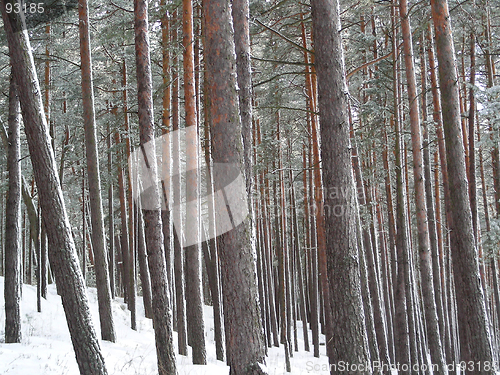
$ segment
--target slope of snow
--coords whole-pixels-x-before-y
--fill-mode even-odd
[[[3,297],[4,279],[0,276],[0,374],[19,375],[78,375],[78,370],[60,298],[57,294],[54,285],[49,285],[47,300],[42,299],[42,313],[36,312],[36,286],[24,285],[21,310],[22,318],[22,342],[18,344],[4,344],[5,320],[5,305]],[[117,339],[116,343],[100,341],[101,347],[109,375],[153,375],[157,373],[154,333],[151,320],[145,318],[141,298],[138,297],[137,310],[137,331],[130,330],[130,314],[122,300],[118,298],[113,301],[113,309]],[[177,355],[178,375],[229,375],[229,368],[222,362],[216,360],[213,325],[213,309],[205,305],[205,316],[207,347],[207,366],[193,365],[190,357]],[[295,352],[291,360],[292,370],[291,374],[298,375],[306,374],[327,375],[328,363],[325,353],[325,346],[321,346],[321,358],[314,358],[311,352],[303,351],[302,329],[300,320],[297,324],[300,352]],[[270,348],[266,362],[269,375],[286,375],[283,345],[279,348]],[[98,337],[100,336],[96,290],[90,287],[88,293],[90,307]],[[177,337],[174,331],[174,343],[177,348]]]

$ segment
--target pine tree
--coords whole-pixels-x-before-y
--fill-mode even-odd
[[[264,374],[264,343],[258,301],[257,278],[255,272],[255,262],[251,244],[251,236],[249,217],[240,224],[228,232],[220,235],[219,250],[221,265],[224,319],[227,350],[227,361],[230,367],[230,375]],[[207,72],[207,94],[211,99],[208,110],[211,123],[212,155],[214,164],[221,163],[234,167],[232,174],[238,173],[244,176],[243,159],[243,147],[241,135],[241,124],[238,109],[238,97],[236,89],[235,53],[229,6],[229,0],[204,0],[203,5],[205,45],[205,65]],[[225,188],[225,181],[231,181],[231,176],[225,175],[226,171],[214,169],[214,190],[218,191]]]
[[[49,257],[51,265],[61,297],[80,372],[86,374],[105,375],[107,372],[93,325],[92,326],[84,282],[79,267],[71,229],[67,215],[52,148],[49,141],[47,124],[43,109],[40,89],[23,14],[7,13],[5,7],[6,1],[1,2],[3,20],[9,46],[9,51],[12,61],[13,73],[17,84],[26,135],[38,190],[40,206],[47,233],[49,244]]]
[[[9,185],[7,201],[5,207],[6,212],[5,227],[5,283],[4,288],[5,310],[5,343],[17,343],[21,342],[21,316],[20,312],[21,288],[21,231],[21,196],[20,129],[21,118],[20,113],[19,98],[17,92],[17,86],[13,76],[10,80],[9,99],[8,144],[8,152],[7,167],[9,174]]]
[[[332,350],[329,354],[329,362],[335,364],[342,360],[351,363],[366,363],[370,362],[361,293],[356,227],[356,200],[351,159],[345,76],[342,46],[340,34],[340,11],[338,1],[332,0],[313,0],[311,4],[315,50],[315,65],[318,81],[318,102],[321,131],[321,152],[323,172],[323,186],[325,190],[345,188],[347,193],[333,197],[325,193],[324,202],[329,212],[325,212],[326,246],[332,322]],[[342,214],[337,214],[335,210],[341,208]],[[367,373],[360,370],[350,373]],[[347,319],[351,324],[344,324]]]
[[[158,369],[160,375],[175,375],[177,371],[173,344],[172,321],[169,290],[167,280],[163,235],[161,217],[161,210],[159,190],[156,183],[149,193],[143,213],[145,238],[151,279],[153,315],[153,324],[155,335]],[[152,90],[152,83],[148,23],[148,2],[144,0],[134,0],[136,69],[137,77],[139,128],[140,142],[142,146],[148,144],[152,145],[152,155],[156,155],[155,151]],[[158,175],[156,159],[146,160],[152,180],[156,182]]]

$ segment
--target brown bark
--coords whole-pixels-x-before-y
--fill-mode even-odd
[[[180,355],[187,355],[187,340],[185,288],[184,271],[184,250],[181,243],[183,230],[182,224],[174,227],[174,271],[176,298],[176,316],[178,339],[178,350]],[[172,129],[174,133],[172,140],[172,175],[178,174],[180,164],[180,147],[179,132],[175,132],[179,129],[179,75],[178,71],[179,67],[177,55],[173,55],[171,68],[172,76]],[[171,21],[172,27],[171,39],[173,43],[177,43],[178,36],[178,32],[176,23],[178,19],[177,10],[174,10]],[[179,202],[181,198],[181,187],[180,182],[173,180],[173,202]],[[180,224],[182,219],[179,210],[174,210],[173,215],[173,221]]]
[[[8,14],[5,10],[5,0],[0,4],[11,57],[14,76],[19,89],[19,95],[28,144],[39,195],[40,207],[46,227],[49,244],[49,256],[62,301],[80,372],[86,374],[103,374],[107,373],[96,335],[92,325],[84,284],[79,267],[69,221],[67,216],[53,151],[49,141],[47,125],[40,94],[40,90],[27,33],[25,29],[24,16],[13,13]]]
[[[235,228],[221,235],[219,251],[221,262],[224,317],[226,331],[227,357],[231,375],[250,374],[263,374],[261,367],[264,362],[264,343],[259,310],[254,258],[251,242],[251,224],[248,218]],[[229,12],[229,1],[204,0],[203,5],[205,40],[205,64],[207,72],[207,94],[211,98],[210,113],[213,154],[213,163],[231,163],[238,171],[244,175],[243,160],[243,148],[241,134],[241,126],[238,110],[238,98],[236,90],[234,45],[231,28],[231,16]],[[228,178],[214,169],[214,185],[216,191],[224,188],[224,181]]]
[[[319,109],[321,125],[321,150],[323,173],[323,185],[328,193],[325,197],[325,206],[330,208],[328,215],[324,213],[329,289],[324,288],[323,292],[325,303],[326,339],[332,341],[331,348],[328,352],[330,363],[334,364],[341,360],[351,363],[366,363],[370,361],[362,301],[360,290],[359,262],[356,229],[356,199],[351,160],[349,130],[347,112],[346,85],[340,29],[339,5],[337,1],[315,0],[312,4],[312,16],[315,47],[315,65],[318,79]],[[347,191],[336,195],[329,194],[332,189]],[[372,373],[368,371],[350,371],[350,373]],[[339,216],[335,210],[338,206],[342,210]]]
[[[199,246],[200,239],[199,226],[199,211],[200,213],[198,190],[199,179],[198,166],[198,132],[194,70],[194,46],[193,23],[193,7],[192,0],[183,0],[182,4],[183,14],[182,20],[183,28],[183,52],[185,112],[186,146],[186,170],[190,172],[186,173],[186,202],[190,202],[186,210],[186,220],[185,224],[186,234],[195,243],[185,248],[186,260],[186,303],[188,335],[190,339],[194,364],[206,364],[206,354],[204,329],[201,272],[201,250]]]
[[[146,245],[144,235],[144,223],[142,218],[142,214],[139,207],[138,213],[138,217],[137,224],[138,228],[137,235],[138,244],[137,249],[140,272],[141,287],[142,287],[143,302],[145,310],[145,317],[151,319],[153,318],[152,300],[151,283],[150,275],[148,266],[148,262],[146,250]]]
[[[239,108],[242,130],[242,134],[244,153],[244,160],[246,180],[247,193],[249,197],[249,206],[251,209],[252,171],[252,84],[250,53],[249,16],[249,0],[233,0],[231,5],[234,30],[234,35],[236,59],[237,78],[239,102]]]
[[[153,316],[158,367],[159,375],[173,375],[177,373],[172,334],[172,321],[169,292],[166,275],[165,255],[163,247],[163,234],[162,229],[160,196],[158,187],[155,182],[148,194],[147,200],[148,208],[143,211],[146,245],[148,256],[148,261],[151,277]],[[134,0],[134,20],[136,63],[139,129],[140,142],[141,146],[149,143],[152,148],[152,154],[155,155],[154,126],[152,92],[152,82],[148,25],[148,2],[144,0]],[[148,160],[149,170],[154,182],[158,181],[157,160]]]
[[[314,196],[312,193],[314,189],[312,182],[312,170],[308,173],[304,171],[304,196],[306,208],[306,219],[309,223],[310,235],[308,243],[311,279],[309,295],[310,293],[311,325],[314,356],[319,358],[319,327],[318,300],[317,259],[317,248],[312,244],[317,239],[313,214],[317,212],[311,209],[311,207],[316,207],[313,202]],[[315,113],[315,99],[313,95],[313,91],[309,66],[309,56],[304,52],[305,74],[306,82],[307,104],[310,111],[308,114],[308,131],[312,129],[313,124],[316,120]],[[307,43],[305,27],[303,20],[303,15],[301,12],[301,32],[303,47],[307,49]],[[311,160],[312,146],[312,140],[310,140],[309,155],[309,168],[313,165]],[[309,190],[307,187],[307,175],[309,175]],[[305,153],[303,162],[305,170],[306,163]]]
[[[11,75],[9,91],[8,143],[7,168],[9,175],[8,190],[5,208],[5,277],[4,291],[5,311],[5,343],[21,343],[21,315],[20,311],[21,293],[21,239],[21,146],[20,131],[21,121],[19,99],[17,92],[17,86],[13,76]],[[40,269],[40,263],[38,263],[37,270]],[[39,278],[36,285],[40,284]]]
[[[216,348],[216,356],[219,361],[224,361],[224,339],[221,295],[220,286],[219,256],[217,250],[215,215],[215,202],[213,196],[209,200],[208,204],[209,220],[209,226],[208,231],[211,238],[207,241],[208,253],[204,254],[207,270],[209,277],[209,282],[211,291],[214,315],[214,332]],[[205,138],[203,147],[205,162],[207,166],[207,174],[206,178],[207,192],[213,193],[213,180],[211,164],[210,145],[209,112],[205,110],[204,125],[204,134]],[[209,103],[208,97],[204,94],[205,108],[208,108]],[[204,78],[204,92],[207,92],[207,82]],[[205,69],[204,75],[207,74]]]
[[[411,30],[407,0],[400,0],[399,4],[404,53],[405,68],[407,83],[408,100],[410,109],[410,119],[412,146],[416,213],[418,237],[418,249],[420,261],[421,285],[424,304],[424,309],[427,326],[427,334],[432,362],[438,365],[440,373],[447,374],[447,368],[445,364],[440,338],[440,334],[436,304],[435,300],[432,267],[432,262],[429,239],[429,229],[427,219],[427,208],[423,157],[419,110],[411,34]]]
[[[127,301],[131,316],[131,329],[137,330],[136,291],[135,251],[134,228],[134,220],[132,196],[132,182],[128,167],[127,169],[123,170],[124,176],[128,182],[126,190],[126,200],[128,207],[128,222],[124,225],[128,225],[127,233],[128,235],[127,239],[128,245],[121,251],[128,250],[127,258],[128,286],[127,285],[128,297]],[[129,161],[131,153],[131,139],[129,126],[128,105],[127,70],[126,59],[123,59],[122,64],[122,93],[124,120],[124,129],[127,135],[124,137],[125,143],[125,155]]]
[[[462,142],[460,120],[458,88],[458,80],[456,74],[455,54],[452,37],[448,4],[446,0],[432,0],[431,4],[436,40],[436,48],[439,65],[438,66],[444,130],[446,142],[446,150],[450,188],[450,197],[452,221],[451,228],[451,246],[454,276],[456,292],[458,313],[458,322],[460,334],[461,359],[466,360],[493,362],[493,356],[484,297],[479,276],[479,268],[472,223],[471,211],[468,195],[468,188],[466,176],[464,153],[464,146]],[[487,370],[480,373],[489,373]]]
[[[111,291],[110,287],[106,244],[105,239],[100,176],[97,145],[97,134],[94,109],[94,102],[92,68],[92,64],[90,48],[89,21],[87,0],[79,0],[79,15],[80,49],[82,78],[83,115],[87,169],[87,175],[89,192],[91,227],[91,237],[95,260],[95,270],[101,332],[102,339],[108,341],[115,342],[116,338],[111,307]]]
[[[112,132],[111,134],[109,123],[107,129],[108,134],[107,138],[108,156],[107,163],[109,180],[110,178],[108,189],[108,221],[109,231],[108,229],[109,236],[108,259],[110,284],[111,296],[112,300],[116,295],[115,286],[115,246],[114,242],[115,238],[114,217],[114,190],[113,186],[114,182],[111,176],[113,176],[113,171],[112,167],[113,163],[113,155],[111,150],[112,142]]]

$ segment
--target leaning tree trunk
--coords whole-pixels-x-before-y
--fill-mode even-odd
[[[7,169],[9,174],[8,191],[5,209],[5,277],[4,291],[5,309],[5,343],[17,343],[21,342],[21,318],[20,313],[21,291],[21,266],[20,262],[21,256],[21,243],[20,239],[21,229],[21,174],[20,125],[21,121],[19,101],[15,80],[12,76],[10,80],[9,98],[8,143]],[[40,266],[40,259],[38,262],[37,270]]]
[[[467,361],[494,362],[484,295],[480,280],[478,256],[474,237],[464,155],[464,147],[461,134],[461,117],[459,106],[458,79],[456,69],[455,55],[447,0],[432,0],[431,4],[435,33],[440,88],[444,131],[446,144],[447,165],[450,188],[450,196],[452,223],[451,232],[451,246],[453,267],[457,304],[458,321],[460,336],[461,359]],[[483,369],[478,373],[492,373]]]
[[[23,14],[7,13],[5,9],[6,1],[2,0],[0,4],[11,57],[14,76],[17,82],[26,135],[39,195],[39,201],[50,247],[49,256],[63,305],[79,369],[81,374],[108,374],[92,322],[83,278],[79,267],[77,255],[69,221],[67,216],[53,151],[49,140],[47,124],[43,109],[40,89]]]
[[[227,232],[220,235],[220,245],[219,252],[221,262],[224,318],[227,347],[227,358],[231,375],[263,374],[264,354],[264,341],[259,308],[255,261],[251,241],[251,224],[248,217],[244,221]],[[207,0],[203,2],[205,40],[205,61],[207,73],[207,93],[211,99],[210,113],[214,163],[221,163],[233,169],[236,178],[240,175],[244,176],[243,159],[243,148],[241,134],[241,125],[238,110],[238,95],[236,89],[235,52],[232,34],[231,17],[228,0]],[[214,169],[214,190],[218,191],[225,188],[225,181],[230,182],[230,177],[220,169]],[[236,193],[238,199],[246,204],[246,188]]]
[[[333,349],[328,360],[334,364],[342,360],[351,363],[362,364],[370,361],[361,293],[359,261],[356,228],[356,199],[351,160],[349,129],[347,113],[347,98],[342,46],[340,32],[339,3],[335,0],[313,0],[311,4],[315,47],[315,64],[318,80],[319,107],[321,131],[321,150],[323,170],[323,182],[325,190],[339,188],[346,189],[347,194],[325,194],[325,207],[329,207],[329,212],[325,212],[325,222],[328,275],[330,290],[333,338]],[[349,373],[372,373],[357,370]]]
[[[172,320],[168,285],[167,282],[165,256],[163,245],[163,234],[162,229],[160,196],[158,187],[156,183],[158,179],[157,164],[153,157],[146,161],[153,184],[152,188],[148,192],[148,198],[145,203],[144,210],[144,228],[150,273],[151,277],[153,316],[158,367],[159,375],[173,375],[177,374],[173,342]],[[153,104],[152,97],[152,82],[148,27],[148,2],[144,0],[134,0],[136,65],[138,90],[138,109],[140,140],[141,146],[150,145],[153,156],[155,154]]]
[[[95,264],[96,283],[98,298],[99,315],[101,328],[101,338],[115,343],[116,339],[111,306],[111,293],[108,266],[101,193],[101,186],[98,156],[93,87],[92,66],[90,47],[89,21],[87,0],[79,0],[79,15],[80,49],[82,78],[83,114],[87,171],[91,217],[91,239],[94,252]]]

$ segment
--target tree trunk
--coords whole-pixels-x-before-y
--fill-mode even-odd
[[[5,209],[5,282],[4,287],[5,309],[5,343],[21,343],[21,316],[20,312],[21,294],[21,244],[20,240],[21,228],[21,165],[20,158],[21,154],[20,127],[21,121],[19,99],[17,92],[17,86],[13,76],[11,75],[9,93],[8,144],[7,168],[9,175],[8,191]],[[38,262],[38,270],[40,266],[40,262]],[[36,284],[40,284],[38,279]]]
[[[187,245],[185,248],[186,260],[186,306],[188,329],[188,335],[192,348],[193,364],[206,364],[206,354],[204,330],[202,291],[200,235],[199,230],[200,226],[199,217],[200,210],[198,189],[199,181],[198,154],[198,132],[194,70],[193,6],[192,0],[183,0],[183,15],[182,19],[183,29],[183,44],[184,50],[183,57],[184,79],[186,147],[186,211],[185,232]]]
[[[424,303],[424,309],[432,363],[438,364],[440,373],[447,374],[440,338],[437,310],[435,300],[432,267],[432,262],[429,239],[429,229],[427,219],[427,207],[425,186],[424,165],[420,124],[419,107],[418,102],[411,32],[407,0],[400,0],[399,4],[403,44],[409,106],[410,110],[410,120],[413,158],[413,168],[415,195],[415,200],[420,263],[421,285]]]
[[[109,279],[107,253],[105,238],[101,191],[100,173],[99,168],[94,102],[91,54],[90,49],[89,21],[87,0],[79,0],[79,15],[80,49],[82,77],[83,115],[87,169],[92,229],[91,236],[95,259],[95,270],[101,332],[101,338],[108,341],[115,342],[116,338],[111,307],[111,293]]]
[[[451,246],[454,276],[456,291],[458,314],[458,322],[460,334],[461,359],[467,361],[486,361],[493,362],[493,357],[486,306],[479,276],[478,257],[473,230],[470,203],[469,204],[464,154],[464,146],[462,142],[459,106],[458,85],[455,58],[447,0],[432,0],[431,4],[436,40],[436,48],[439,65],[438,66],[444,130],[446,143],[452,221],[451,225]],[[482,369],[481,373],[490,373]]]
[[[219,250],[221,262],[224,317],[227,347],[227,357],[231,375],[263,374],[264,354],[264,343],[260,317],[254,255],[251,243],[251,224],[248,217],[244,221],[227,232],[220,235],[220,246]],[[241,134],[241,125],[238,110],[238,98],[236,88],[235,53],[231,27],[231,16],[229,12],[229,1],[205,0],[203,4],[205,39],[205,61],[207,73],[207,93],[211,99],[210,114],[213,151],[213,162],[231,166],[233,177],[244,176],[243,159],[243,148]],[[230,177],[221,170],[214,170],[214,190],[218,191],[226,187],[226,183]],[[237,205],[247,204],[245,199],[246,191],[243,187],[243,191],[236,192],[238,201]]]
[[[157,183],[158,179],[157,164],[155,158],[146,161],[153,184],[145,200],[144,212],[145,234],[152,288],[153,324],[155,335],[158,369],[160,375],[175,375],[177,371],[172,335],[172,320],[168,285],[166,275],[165,255],[163,247],[163,234],[162,229],[160,196]],[[148,2],[144,0],[134,0],[134,19],[138,103],[138,109],[140,140],[141,147],[147,144],[151,147],[152,155],[155,155],[153,104],[152,97],[152,81],[150,55],[148,27]]]
[[[181,243],[183,235],[183,225],[174,225],[174,271],[176,298],[176,315],[178,339],[178,348],[179,354],[187,356],[188,352],[187,347],[187,340],[185,288],[184,277],[184,250]],[[173,171],[172,175],[178,174],[180,170],[180,154],[179,125],[179,88],[178,59],[175,53],[172,60],[172,128],[173,132],[171,154],[173,159],[172,164]],[[173,180],[173,202],[180,202],[181,196],[181,188],[180,181]],[[176,24],[178,17],[175,9],[172,18],[172,42],[177,44],[177,37],[178,33]],[[182,223],[182,219],[180,210],[173,210],[172,217],[174,223]]]
[[[100,348],[91,320],[88,301],[82,276],[79,267],[69,221],[67,216],[53,151],[49,139],[47,125],[42,105],[39,86],[23,14],[7,13],[5,9],[5,1],[1,1],[2,15],[7,36],[14,75],[18,88],[25,129],[39,195],[41,210],[46,227],[50,250],[49,256],[62,301],[79,368],[81,374],[107,374]]]
[[[323,185],[327,192],[324,198],[325,208],[329,208],[329,212],[325,212],[325,221],[328,276],[332,310],[325,312],[325,316],[332,315],[332,351],[328,353],[330,363],[335,364],[342,360],[351,363],[363,364],[370,361],[361,293],[359,262],[356,228],[356,196],[353,178],[347,110],[346,86],[340,28],[339,1],[315,0],[311,3],[315,48],[315,64],[318,80],[319,107],[321,126],[321,151],[323,171]],[[346,190],[345,194],[330,194],[336,189]],[[350,371],[350,373],[371,373],[371,369],[366,372],[362,371]],[[328,304],[325,300],[325,308],[330,308]],[[325,289],[324,294],[326,300],[328,296]]]
[[[139,207],[138,216],[138,223],[137,221],[138,229],[137,235],[138,239],[138,256],[140,271],[140,276],[142,288],[143,302],[145,310],[145,317],[151,319],[153,318],[152,300],[151,289],[151,282],[150,275],[148,267],[148,261],[146,251],[146,247],[144,235],[144,223],[142,218],[142,214]]]

